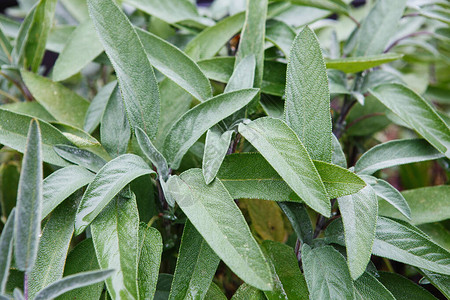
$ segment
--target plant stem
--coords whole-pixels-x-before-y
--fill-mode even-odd
[[[341,113],[338,118],[335,125],[333,132],[338,139],[340,138],[345,130],[345,120],[351,109],[356,103],[357,102],[356,100],[352,100],[347,96],[345,96],[345,98],[344,103],[341,110]]]
[[[403,40],[407,39],[408,38],[423,35],[432,35],[433,33],[429,31],[418,31],[404,36],[396,40],[390,45],[388,46],[384,52],[385,53],[387,53],[388,52]]]
[[[25,98],[26,100],[31,101],[33,100],[33,98],[30,93],[25,91],[19,82],[18,82],[12,78],[8,75],[3,72],[0,71],[0,75],[2,76],[15,85],[19,90]]]
[[[19,103],[17,102],[22,102],[19,99],[13,96],[2,90],[0,90],[0,95],[1,95],[13,101],[14,102]]]
[[[317,220],[315,229],[313,237],[314,239],[317,238],[320,233],[327,223],[328,220],[329,219],[323,216],[321,214]],[[335,198],[331,200],[331,207],[332,209],[336,201],[336,198]]]
[[[360,28],[361,24],[352,16],[351,15],[347,15],[347,17],[355,23],[358,28]]]
[[[351,127],[355,125],[357,123],[363,120],[373,117],[377,116],[381,116],[385,115],[385,113],[377,112],[375,113],[373,113],[359,117],[358,118],[354,120],[345,127],[346,130]]]

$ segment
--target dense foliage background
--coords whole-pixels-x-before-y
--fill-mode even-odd
[[[450,193],[448,185],[450,149],[449,111],[450,107],[450,4],[439,0],[314,1],[222,0],[209,1],[171,0],[23,0],[2,2],[0,21],[0,299],[361,299],[445,299],[450,297]]]

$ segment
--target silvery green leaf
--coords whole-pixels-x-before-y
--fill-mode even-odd
[[[5,289],[9,274],[10,265],[11,265],[13,245],[14,228],[15,214],[15,207],[11,211],[9,216],[2,230],[2,233],[0,237],[0,294],[5,293]]]
[[[117,81],[112,81],[106,85],[101,88],[96,95],[92,100],[86,113],[83,129],[87,132],[92,134],[92,133],[100,123],[101,120],[108,101],[112,94],[117,84]]]
[[[93,172],[97,172],[107,163],[104,159],[97,155],[87,150],[77,148],[77,147],[66,145],[54,145],[54,150],[59,156],[72,163],[76,164],[89,170]]]
[[[231,140],[234,131],[227,131],[222,133],[220,129],[216,127],[212,127],[206,134],[205,149],[204,154],[202,162],[202,170],[205,181],[208,185],[215,178],[224,158],[227,153]]]
[[[136,127],[135,131],[135,135],[141,149],[145,155],[152,163],[157,169],[159,176],[165,181],[167,181],[169,174],[169,170],[167,162],[165,158],[158,150],[153,144],[145,132],[140,128]]]

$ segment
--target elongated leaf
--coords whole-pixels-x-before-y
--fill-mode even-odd
[[[286,122],[298,136],[310,155],[312,159],[321,160],[327,162],[331,162],[332,147],[332,131],[330,111],[330,99],[326,69],[319,43],[314,33],[309,27],[305,27],[297,36],[294,41],[291,48],[288,65],[287,72],[285,112]]]
[[[99,171],[94,179],[89,185],[86,190],[81,201],[77,214],[75,223],[76,235],[80,234],[86,228],[111,200],[115,196],[129,183],[136,178],[148,174],[154,174],[154,172],[145,162],[142,158],[132,154],[124,154],[110,161]]]
[[[68,254],[65,266],[64,273],[65,277],[82,272],[98,270],[99,266],[95,252],[94,246],[91,238],[84,240],[80,243]],[[100,298],[100,295],[103,289],[104,283],[100,282],[101,283],[92,284],[86,287],[72,290],[58,297],[58,300],[89,299],[95,299]]]
[[[408,190],[402,192],[402,195],[411,209],[411,218],[410,223],[414,225],[437,222],[448,219],[450,215],[450,187],[446,185],[437,186]],[[405,220],[407,219],[385,202],[380,202],[379,214],[385,216]]]
[[[436,112],[429,103],[417,94],[402,84],[391,83],[380,85],[370,90],[375,97],[416,131],[439,151],[449,158],[450,156],[450,128]]]
[[[112,157],[116,157],[126,152],[129,140],[131,136],[130,127],[127,119],[126,112],[119,88],[120,87],[116,86],[109,99],[102,117],[100,130],[101,138],[101,143]]]
[[[242,214],[225,188],[219,180],[213,181],[210,185],[206,185],[200,169],[192,169],[179,176],[172,176],[168,181],[169,192],[192,223],[214,251],[230,268],[234,273],[248,283],[262,290],[269,290],[273,287],[270,269],[259,247],[251,234]]]
[[[239,131],[264,157],[285,181],[305,203],[318,212],[326,216],[330,216],[330,204],[328,195],[322,182],[319,174],[305,148],[296,135],[282,120],[265,117],[253,121],[247,125],[239,124]]]
[[[74,229],[75,214],[82,195],[81,192],[77,192],[63,203],[52,213],[43,230],[42,236],[40,238],[38,253],[35,264],[28,276],[28,294],[31,299],[41,290],[52,283],[62,278],[67,254]]]
[[[421,269],[420,271],[425,277],[427,279],[437,288],[448,298],[450,297],[450,287],[448,284],[450,277],[449,275],[444,275],[431,272],[427,270]]]
[[[265,25],[267,13],[268,0],[247,0],[247,7],[245,19],[236,56],[235,67],[246,57],[250,55],[254,55],[256,60],[255,78],[254,87],[260,88],[263,76],[264,60]]]
[[[346,157],[342,149],[341,145],[339,141],[333,133],[332,135],[332,147],[333,145],[332,154],[332,161],[331,159],[332,164],[337,165],[343,168],[347,168],[347,162]]]
[[[188,150],[207,130],[220,121],[246,105],[255,97],[258,91],[257,89],[245,89],[228,93],[222,94],[198,105],[190,110],[181,117],[178,120],[171,128],[165,140],[163,153],[167,159],[170,166],[174,169],[178,168],[182,158]]]
[[[205,145],[205,149],[202,162],[202,167],[203,175],[207,184],[208,184],[214,179],[218,172],[223,161],[230,145],[231,139],[234,131],[227,131],[223,133],[218,128],[214,127],[208,131],[206,137]]]
[[[53,80],[58,81],[64,80],[76,74],[103,52],[103,46],[95,30],[92,20],[89,19],[77,26],[68,39],[68,43],[64,47],[55,63],[52,76]]]
[[[355,166],[355,171],[359,174],[365,174],[369,175],[378,170],[404,164],[437,159],[444,156],[436,150],[428,143],[424,140],[420,139],[406,139],[404,140],[395,140],[380,144],[372,148],[361,156]]]
[[[69,167],[62,168],[54,172],[44,179],[43,186],[43,202],[41,219],[43,219],[49,214],[63,201],[77,190],[91,182],[94,178],[94,174],[86,170],[85,168],[77,166],[67,166]]]
[[[105,50],[116,72],[123,99],[126,107],[129,120],[132,127],[137,126],[141,128],[152,138],[154,138],[158,129],[160,102],[157,82],[154,73],[141,42],[132,25],[125,14],[121,10],[112,0],[87,0],[88,8],[95,27]]]
[[[346,1],[338,0],[318,0],[320,1],[314,0],[288,0],[293,4],[314,7],[322,9],[330,10],[331,11],[346,14],[348,14],[348,5],[344,2]]]
[[[368,56],[356,57],[333,59],[326,60],[326,64],[327,68],[340,70],[346,73],[355,73],[376,67],[386,63],[394,61],[399,59],[403,57],[403,54],[390,53],[385,54],[371,55]]]
[[[227,298],[223,293],[219,287],[213,282],[211,282],[211,284],[206,295],[205,294],[205,299],[218,300],[226,300]]]
[[[296,34],[294,30],[289,25],[279,20],[273,19],[267,21],[266,26],[266,39],[273,43],[277,47],[282,51],[286,58],[288,58],[290,50],[292,43],[295,38]]]
[[[404,277],[398,274],[386,272],[380,272],[379,281],[394,295],[395,299],[402,300],[433,300],[437,299],[425,289],[416,284]]]
[[[231,299],[234,300],[264,300],[265,298],[264,293],[250,285],[243,283],[238,289],[235,293]]]
[[[13,245],[14,228],[15,214],[15,208],[13,208],[2,230],[2,233],[0,237],[0,254],[1,252],[0,259],[0,294],[4,294],[6,285],[8,279],[10,266],[11,265]]]
[[[97,94],[91,102],[87,111],[84,122],[83,130],[91,134],[99,124],[102,118],[104,111],[109,100],[117,84],[117,80],[109,83],[100,89]]]
[[[106,280],[107,289],[112,299],[138,299],[137,283],[138,265],[139,237],[138,233],[139,227],[139,218],[134,193],[130,199],[125,198],[120,195],[116,196],[98,216],[91,225],[91,231],[94,245],[99,264],[102,269],[107,269],[114,268],[115,270],[110,278]]]
[[[20,152],[24,152],[26,147],[27,131],[32,118],[24,115],[15,113],[0,109],[0,143],[10,147]],[[53,149],[53,146],[57,144],[70,144],[66,137],[58,130],[49,124],[43,121],[40,121],[40,127],[43,136],[42,143],[42,153],[44,161],[59,166],[65,166],[69,164],[58,156]]]
[[[16,103],[2,104],[1,109],[10,111],[12,112],[30,116],[46,122],[54,122],[57,120],[45,110],[45,108],[36,101],[31,102],[20,102]]]
[[[94,172],[98,172],[106,163],[104,159],[97,155],[87,150],[80,149],[76,147],[67,145],[55,145],[54,150],[59,156],[72,163],[76,164]]]
[[[42,185],[43,177],[42,157],[41,134],[38,121],[33,119],[30,124],[27,139],[27,143],[22,163],[22,168],[19,183],[14,226],[14,243],[15,261],[18,269],[27,272],[31,270],[36,260],[39,242],[41,213],[43,198],[43,189]]]
[[[377,299],[395,300],[396,299],[387,288],[382,285],[374,276],[367,272],[365,272],[357,279],[359,280],[354,281],[355,289],[355,295],[357,300],[379,300]]]
[[[139,249],[138,258],[139,262],[138,269],[138,288],[140,299],[153,299],[156,289],[161,259],[161,255],[163,250],[163,245],[161,235],[157,229],[151,227],[147,227],[146,225],[141,223],[139,230]]]
[[[245,17],[245,13],[240,13],[228,17],[214,25],[204,30],[189,42],[186,46],[185,53],[195,61],[196,61],[213,57],[231,38],[241,30],[244,23]]]
[[[16,39],[14,47],[12,51],[12,55],[13,61],[16,65],[23,66],[23,64],[25,53],[25,47],[27,43],[30,26],[31,26],[33,21],[34,15],[36,11],[36,6],[34,5],[28,12],[24,19],[22,23],[13,23],[11,24],[14,28],[11,33],[13,33]],[[1,25],[6,25],[3,21]],[[21,28],[16,28],[19,27]]]
[[[154,164],[157,169],[159,176],[161,176],[163,180],[167,180],[169,175],[169,170],[167,162],[163,155],[158,151],[144,131],[138,127],[136,127],[135,132],[136,137],[140,147],[143,152],[150,161]]]
[[[276,299],[309,299],[309,294],[305,279],[298,266],[298,262],[293,249],[287,245],[267,240],[262,243],[263,250],[272,268],[274,284],[274,291],[265,291],[265,295],[269,300]]]
[[[22,77],[27,87],[38,102],[58,121],[72,125],[79,128],[83,128],[84,118],[89,105],[88,101],[71,90],[59,84],[48,79],[26,71],[21,71]]]
[[[343,222],[345,233],[345,241],[347,253],[347,261],[352,278],[355,280],[364,273],[371,257],[373,243],[375,236],[375,231],[377,222],[378,202],[375,192],[369,185],[353,195],[337,198]]]
[[[203,237],[197,231],[190,221],[187,221],[184,229],[179,251],[178,258],[169,298],[170,300],[195,298],[202,299],[204,298],[211,284],[220,260],[219,258],[209,246]]]
[[[297,236],[297,239],[302,243],[310,244],[313,239],[313,230],[310,218],[304,204],[291,202],[279,202],[278,204],[283,211],[290,222]]]
[[[37,294],[34,300],[40,300],[51,299],[74,289],[90,285],[99,282],[103,281],[112,275],[114,271],[112,270],[101,270],[97,271],[93,271],[80,273],[66,277],[58,281],[53,283],[42,290]]]
[[[367,175],[361,175],[360,177],[368,184],[373,188],[377,196],[385,200],[394,208],[409,220],[411,217],[411,210],[408,203],[400,192],[386,181]],[[386,209],[387,205],[383,202],[379,202],[379,213],[382,214],[383,209]]]
[[[400,0],[393,2],[389,0],[378,0],[375,4],[367,16],[361,24],[361,26],[357,32],[355,51],[355,56],[363,56],[379,54],[383,52],[392,35],[396,32],[398,23],[403,13],[407,0]]]
[[[311,249],[312,248],[305,243],[302,248],[302,260],[304,273],[310,295],[310,299],[354,299],[354,286],[346,264],[345,258],[336,250],[332,246],[327,246]]]
[[[146,51],[150,63],[157,69],[189,93],[195,98],[201,101],[205,101],[212,97],[212,92],[210,82],[202,72],[196,63],[179,49],[162,39],[153,34],[137,28],[137,32],[142,43]]]

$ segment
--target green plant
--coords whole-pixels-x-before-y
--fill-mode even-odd
[[[216,0],[211,7],[200,10],[189,0],[124,0],[126,11],[113,0],[60,0],[21,0],[20,6],[0,16],[0,147],[0,201],[1,205],[0,272],[0,299],[227,299],[359,299],[434,299],[433,295],[449,297],[450,268],[449,239],[450,195],[447,180],[450,154],[449,105],[449,5],[444,1],[376,0],[356,8],[344,0],[238,1]],[[60,53],[53,68],[41,65],[46,50]],[[21,24],[11,16],[25,16]]]

